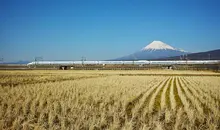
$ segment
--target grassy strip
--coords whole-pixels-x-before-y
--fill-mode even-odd
[[[179,83],[179,86],[181,90],[185,96],[187,100],[189,103],[190,104],[192,105],[192,102],[186,95],[185,89],[184,91],[182,84],[181,86],[179,79],[177,79]]]
[[[200,89],[202,92],[203,93],[210,95],[210,96],[216,103],[220,104],[220,100],[218,100],[218,98],[207,92],[202,89]],[[199,84],[195,81],[194,80],[194,84],[198,85]],[[189,83],[188,80],[187,82]],[[206,97],[205,96],[205,98],[206,98]],[[220,106],[219,107],[220,109]]]
[[[137,114],[135,116],[132,121],[133,123],[133,127],[132,125],[133,129],[139,129],[140,124],[141,126],[140,122],[141,124],[140,118],[143,113],[143,111],[147,104],[149,104],[150,99],[156,89],[156,86],[151,93],[146,97],[143,103],[139,109]]]
[[[129,121],[132,117],[132,110],[141,98],[143,97],[144,93],[145,92],[142,93],[132,100],[133,101],[128,102],[128,103],[125,108],[125,112],[128,120],[129,118]]]
[[[151,98],[151,97],[156,89],[156,86],[152,91],[145,99],[143,103],[139,109],[138,111],[138,115],[140,115],[144,112],[143,111],[147,104],[149,104],[149,102]]]
[[[133,101],[128,102],[126,106],[125,107],[125,112],[128,120],[129,118],[129,121],[132,117],[132,110],[139,101],[148,90],[152,87],[154,86],[151,86],[151,87],[147,89],[147,90],[143,92],[132,100]],[[150,84],[152,84],[150,83],[154,81],[153,80],[149,83]]]
[[[194,96],[201,104],[203,107],[202,106],[204,113],[208,115],[211,111],[211,109],[197,97],[195,96]],[[189,83],[187,84],[191,84],[189,82],[184,79],[182,79],[182,82],[186,87],[187,85],[186,81],[187,82]],[[193,88],[198,94],[199,96],[200,94],[201,93],[197,90]],[[188,87],[188,89],[193,96],[193,93]]]
[[[161,108],[161,97],[163,90],[168,83],[169,80],[170,82],[170,77],[163,85],[163,86],[159,92],[155,99],[155,101],[154,105],[155,111],[159,111]]]
[[[177,89],[176,78],[174,78],[174,94],[176,102],[177,107],[176,105],[177,108],[182,107],[183,107],[183,104],[179,96]]]
[[[148,105],[150,101],[152,96],[156,90],[159,85],[160,86],[163,82],[164,81],[161,81],[158,86],[156,86],[148,96],[146,97],[138,111],[138,112],[135,116],[133,120],[134,123],[133,128],[134,129],[139,129],[139,126],[141,125],[140,122],[141,124],[140,118],[143,113],[144,109],[147,105],[147,103]],[[146,114],[145,117],[147,116]],[[168,79],[167,80],[168,82]]]
[[[169,85],[165,94],[166,96],[166,105],[169,110],[171,107],[170,98],[169,93],[170,95],[170,90],[173,78],[171,81],[170,79]]]

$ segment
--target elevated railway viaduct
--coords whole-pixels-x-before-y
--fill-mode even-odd
[[[70,69],[75,70],[140,70],[159,69],[166,69],[185,70],[208,70],[219,71],[220,69],[220,61],[216,60],[202,61],[197,61],[199,60],[195,61],[49,61],[31,62],[26,66],[30,69],[57,69],[66,70]]]

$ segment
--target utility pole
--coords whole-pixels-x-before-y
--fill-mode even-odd
[[[2,64],[4,60],[2,56],[0,59],[0,63]]]
[[[211,60],[211,54],[207,54],[209,55],[209,60]]]
[[[185,56],[186,63],[187,65],[187,59],[188,61],[187,53]]]
[[[81,59],[82,63],[82,67],[84,65],[84,61],[86,61],[86,57],[82,56]]]
[[[35,67],[36,69],[37,61],[42,61],[43,59],[43,57],[37,57],[37,55],[34,59],[35,63]]]
[[[2,63],[4,61],[3,57],[1,57],[0,60]]]
[[[133,55],[133,66],[135,66],[134,60],[135,62],[137,59],[135,55],[133,53],[132,57]]]

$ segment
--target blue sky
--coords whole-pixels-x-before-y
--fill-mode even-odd
[[[0,0],[0,57],[3,57],[5,61],[33,60],[35,56],[42,56],[44,60],[80,60],[82,56],[87,57],[87,60],[102,60],[115,58],[130,54],[139,50],[154,40],[160,40],[174,47],[180,48],[192,52],[196,52],[216,49],[220,49],[220,2],[216,0],[132,0]]]

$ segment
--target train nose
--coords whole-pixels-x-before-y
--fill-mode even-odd
[[[26,65],[29,66],[33,65],[33,62],[29,63]]]

